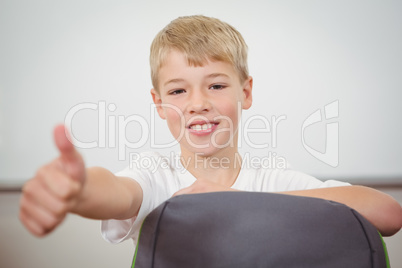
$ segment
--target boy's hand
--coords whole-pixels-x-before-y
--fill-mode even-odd
[[[204,193],[210,192],[231,191],[238,191],[236,190],[222,185],[205,179],[197,179],[193,184],[188,187],[182,189],[177,192],[172,196],[175,196],[185,194],[189,194]]]
[[[23,189],[23,193],[20,204],[20,219],[27,229],[33,234],[37,236],[43,236],[49,233],[62,222],[68,212],[77,204],[85,182],[86,174],[84,162],[81,156],[67,137],[67,133],[64,126],[61,125],[54,128],[54,139],[57,147],[60,153],[60,156],[38,170],[35,176],[24,185]]]

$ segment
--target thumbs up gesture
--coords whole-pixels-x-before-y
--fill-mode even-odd
[[[54,140],[59,152],[59,156],[47,165],[41,167],[37,172],[35,176],[24,185],[22,197],[20,203],[20,219],[27,229],[33,234],[37,236],[44,236],[56,228],[63,220],[68,212],[72,211],[79,201],[86,179],[86,174],[85,165],[82,157],[68,138],[68,133],[62,124],[54,128]]]

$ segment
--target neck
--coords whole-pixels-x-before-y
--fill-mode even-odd
[[[204,155],[200,153],[193,153],[182,149],[181,161],[183,165],[195,178],[200,179],[205,179],[228,187],[232,186],[235,181],[236,180],[241,168],[242,159],[236,148],[231,148],[229,147],[222,150],[218,153],[211,155]]]

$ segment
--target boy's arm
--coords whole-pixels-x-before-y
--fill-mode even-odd
[[[20,220],[33,235],[42,236],[50,232],[59,225],[69,211],[85,217],[100,219],[108,219],[113,218],[118,219],[129,218],[137,214],[142,201],[142,190],[138,183],[128,178],[120,178],[105,169],[97,168],[85,169],[84,161],[66,136],[64,126],[57,126],[54,132],[55,143],[60,152],[60,156],[47,165],[40,168],[34,177],[24,185],[22,197],[20,203]]]
[[[360,213],[378,229],[383,236],[390,236],[396,233],[401,229],[402,223],[402,209],[400,204],[390,196],[386,194],[371,188],[362,186],[344,186],[340,187],[320,188],[316,189],[282,192],[279,193],[284,194],[311,197],[319,198],[338,202],[346,205],[354,209]],[[174,195],[224,191],[237,191],[237,190],[220,185],[207,180],[198,180],[190,186],[179,191]]]
[[[340,187],[335,187],[306,190],[283,192],[285,194],[301,196],[321,198],[323,199],[335,201],[346,205],[356,210],[376,227],[383,236],[391,236],[398,232],[402,226],[402,207],[397,201],[390,196],[386,194],[371,188],[362,186],[344,186]]]
[[[82,192],[77,200],[75,205],[71,208],[71,212],[88,218],[97,219],[127,219],[137,215],[142,201],[142,190],[139,184],[134,179],[123,177],[118,177],[108,170],[100,167],[93,167],[86,170],[87,177],[86,182],[83,187]]]

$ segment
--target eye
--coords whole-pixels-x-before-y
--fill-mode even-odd
[[[225,88],[226,86],[219,84],[215,84],[209,87],[211,88],[208,89],[216,90],[220,90]]]
[[[168,93],[170,95],[176,95],[180,94],[185,93],[185,90],[183,89],[175,89],[177,90],[173,90]]]

